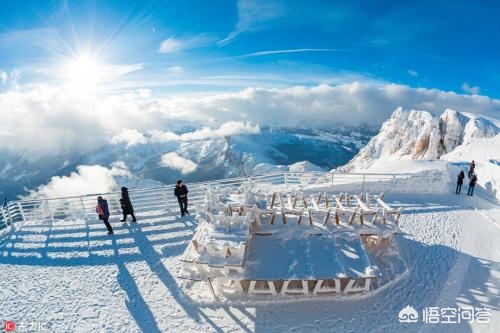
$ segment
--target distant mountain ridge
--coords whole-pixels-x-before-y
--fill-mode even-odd
[[[426,160],[439,159],[443,156],[452,152],[459,146],[468,145],[476,138],[490,138],[500,133],[498,121],[478,115],[458,112],[450,109],[445,110],[438,118],[425,111],[411,110],[404,110],[400,107],[396,109],[388,120],[383,123],[379,133],[371,139],[368,143],[348,164],[340,169],[344,171],[353,171],[367,169],[376,161],[386,159],[416,159]]]
[[[245,134],[194,141],[156,143],[150,142],[127,147],[126,143],[115,143],[107,142],[98,148],[36,156],[20,152],[0,154],[0,193],[11,199],[15,196],[28,193],[27,189],[32,189],[49,181],[51,176],[63,176],[75,171],[79,165],[97,165],[108,167],[118,161],[123,161],[138,185],[148,179],[169,184],[183,177],[189,182],[209,180],[232,177],[254,175],[281,170],[308,171],[330,170],[346,163],[364,146],[376,132],[364,125],[358,127],[343,127],[324,129],[294,128],[262,128],[259,134]],[[195,171],[183,174],[181,169],[177,169],[162,163],[162,156],[172,152],[188,162],[196,165]]]

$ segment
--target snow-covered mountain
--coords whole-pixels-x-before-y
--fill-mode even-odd
[[[454,151],[457,147],[471,145],[477,138],[491,138],[500,133],[499,124],[497,120],[473,114],[463,113],[448,109],[440,116],[436,117],[425,111],[418,111],[414,110],[408,111],[398,108],[382,126],[378,135],[372,138],[369,143],[341,170],[348,171],[367,170],[379,161],[403,160],[407,159],[418,160],[427,160],[438,159]]]
[[[310,129],[262,128],[258,134],[246,134],[192,141],[150,142],[129,146],[124,142],[116,143],[106,142],[99,148],[38,156],[21,153],[8,153],[0,154],[0,191],[9,198],[22,194],[27,194],[27,190],[48,182],[52,176],[66,176],[75,171],[79,165],[100,165],[108,168],[118,161],[122,161],[129,171],[136,184],[146,184],[148,179],[166,183],[172,183],[179,178],[183,178],[190,182],[240,176],[255,175],[279,170],[306,171],[328,170],[348,162],[369,140],[374,134],[373,130],[366,127],[350,128],[339,127],[334,129]]]

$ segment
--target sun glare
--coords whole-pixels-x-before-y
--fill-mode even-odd
[[[70,91],[77,92],[88,93],[96,88],[101,79],[101,67],[97,61],[87,56],[78,56],[68,61],[63,65],[62,72],[65,81],[65,85]]]

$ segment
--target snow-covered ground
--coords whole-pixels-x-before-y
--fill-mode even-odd
[[[449,194],[386,194],[385,201],[395,207],[404,207],[401,223],[402,233],[395,236],[395,241],[409,269],[395,281],[370,294],[345,297],[325,296],[310,298],[288,296],[284,298],[255,297],[240,303],[214,299],[204,287],[194,301],[185,295],[178,277],[181,271],[180,257],[198,224],[193,216],[181,218],[172,212],[160,212],[139,216],[139,224],[120,224],[116,215],[111,218],[116,235],[109,237],[99,220],[77,220],[32,222],[24,225],[17,231],[0,235],[0,320],[13,320],[18,326],[23,323],[46,322],[45,326],[56,332],[334,332],[428,332],[500,332],[500,207],[485,190],[479,189],[474,197],[452,194],[453,188]],[[422,322],[422,309],[433,306],[458,308],[470,306],[490,308],[491,323],[427,324]],[[414,307],[420,315],[419,323],[399,323],[398,312],[408,305]]]
[[[394,240],[407,269],[393,281],[370,293],[348,296],[253,296],[239,301],[215,298],[203,284],[195,283],[186,293],[185,280],[178,279],[182,272],[180,258],[195,231],[198,222],[195,216],[179,217],[176,212],[162,211],[139,215],[139,224],[120,224],[118,215],[111,218],[116,235],[108,236],[102,222],[93,219],[85,220],[43,221],[26,223],[14,231],[0,229],[0,320],[11,320],[18,325],[42,322],[50,331],[63,332],[379,332],[500,332],[500,206],[497,200],[500,196],[500,125],[497,120],[448,110],[437,119],[426,112],[397,110],[382,127],[381,132],[346,166],[345,170],[384,173],[413,173],[399,178],[388,175],[388,181],[378,185],[387,189],[384,200],[392,207],[402,207],[401,230]],[[466,170],[471,159],[476,161],[479,180],[474,197],[466,196],[467,182],[463,186],[462,195],[454,195],[456,176],[460,168]],[[461,322],[456,324],[432,324],[424,322],[423,311],[434,307],[449,313],[454,309],[462,311]],[[306,190],[342,192],[349,191],[350,181],[332,174],[332,182]],[[399,311],[409,306],[413,307],[420,316],[417,323],[401,323],[398,319]],[[470,307],[476,312],[490,313],[489,324],[465,319]],[[376,259],[395,264],[393,252]],[[366,186],[372,190],[377,187],[376,181],[366,177]],[[301,170],[314,167],[306,163],[298,163],[292,167]],[[257,166],[263,171],[274,169],[273,164],[264,163]]]

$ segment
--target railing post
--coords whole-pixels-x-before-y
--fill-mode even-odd
[[[361,193],[362,192],[366,191],[365,190],[365,184],[366,178],[366,174],[363,174],[362,189]]]
[[[9,216],[10,226],[12,227],[14,224],[13,217],[12,219],[13,213],[11,211],[10,205],[7,206],[7,211]]]
[[[86,211],[83,199],[83,196],[80,196],[81,205],[82,205],[83,214],[86,219],[87,216]]]
[[[10,224],[10,223],[5,212],[6,211],[6,207],[3,207],[3,205],[0,209],[2,216],[2,221],[6,224],[4,225],[9,226]]]
[[[288,173],[286,172],[285,171],[284,176],[285,188],[285,192],[289,191],[288,190]]]
[[[5,220],[5,216],[3,211],[3,207],[4,206],[0,207],[1,221],[5,223],[6,224]]]
[[[26,221],[26,220],[22,206],[20,202],[18,201],[17,200],[17,205],[23,219],[24,224]]]
[[[166,190],[166,188],[164,185],[163,189],[163,193],[165,205],[165,209],[167,212],[169,208],[168,206],[168,202]]]
[[[54,221],[54,217],[52,212],[50,204],[48,200],[45,200],[46,203],[49,211],[52,222]]]
[[[331,182],[332,186],[334,182],[334,174],[335,173],[331,172]]]

